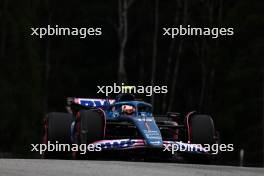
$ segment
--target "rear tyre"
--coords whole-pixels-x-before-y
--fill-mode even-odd
[[[105,119],[104,115],[95,110],[81,110],[77,115],[77,121],[74,128],[75,132],[75,143],[79,145],[84,144],[87,146],[93,142],[104,139],[105,127]],[[90,156],[88,158],[93,159],[96,155],[94,154],[98,152],[96,152],[82,151],[82,155],[79,150],[79,152],[74,152],[73,155],[74,158],[79,159],[87,158],[86,156]]]
[[[44,134],[43,143],[48,145],[48,141],[50,144],[67,144],[71,145],[71,132],[70,128],[73,121],[74,121],[74,117],[70,114],[57,112],[53,112],[48,114],[47,114],[45,119],[44,120]],[[47,151],[47,150],[42,154],[43,158],[65,158],[69,156],[70,152]]]

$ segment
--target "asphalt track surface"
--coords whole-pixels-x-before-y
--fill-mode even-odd
[[[225,166],[203,165],[184,164],[170,163],[159,163],[137,162],[111,161],[102,161],[80,160],[56,160],[34,159],[0,159],[0,176],[69,176],[135,176],[139,175],[144,176],[215,176],[263,176],[264,168],[253,168],[241,167]]]

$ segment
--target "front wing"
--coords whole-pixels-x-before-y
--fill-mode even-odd
[[[97,141],[92,144],[97,145],[101,145],[102,150],[125,150],[129,149],[148,148],[153,148],[146,144],[145,140],[141,139],[116,139],[112,140],[103,140]],[[208,151],[201,146],[200,145],[185,143],[177,141],[163,141],[163,147],[159,148],[162,149],[164,151],[170,151],[174,150],[174,152],[185,152],[190,153],[205,154],[209,154]]]

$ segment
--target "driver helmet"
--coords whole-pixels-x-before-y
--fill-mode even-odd
[[[135,112],[135,108],[133,106],[129,105],[122,105],[121,109],[122,107],[122,112],[127,115],[131,115]]]

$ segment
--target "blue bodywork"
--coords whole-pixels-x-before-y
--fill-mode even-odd
[[[112,121],[127,121],[133,123],[144,138],[147,144],[151,147],[162,147],[163,145],[162,137],[159,129],[153,117],[152,112],[152,106],[149,104],[142,101],[123,101],[121,102],[117,102],[112,104],[106,111],[107,116],[107,120]],[[128,105],[133,106],[135,107],[135,111],[133,115],[125,115],[121,114],[121,106],[124,105]]]
[[[123,101],[103,99],[76,99],[75,103],[81,104],[81,105],[89,107],[97,107],[103,109],[106,115],[106,120],[109,121],[114,121],[119,122],[117,121],[125,122],[123,121],[129,122],[134,124],[145,140],[146,144],[150,147],[155,147],[160,148],[163,146],[163,142],[162,138],[161,133],[153,117],[151,104],[141,101],[134,101],[136,100],[128,101]],[[127,115],[123,114],[122,113],[121,109],[122,105],[127,105],[132,106],[135,108],[135,112],[131,115]]]
[[[196,149],[193,151],[187,151],[185,152],[198,153],[207,153],[207,151],[201,147],[199,147],[194,144],[184,143],[176,141],[167,141],[162,139],[162,136],[158,126],[156,123],[152,113],[152,105],[143,101],[136,101],[133,99],[127,100],[115,99],[102,99],[80,98],[71,98],[70,102],[79,106],[83,107],[100,109],[104,111],[106,119],[106,123],[117,122],[129,122],[135,125],[141,135],[144,139],[133,139],[129,138],[123,139],[105,139],[93,142],[96,144],[100,144],[103,149],[124,149],[147,148],[164,148],[175,146],[187,148],[191,148]],[[123,105],[127,105],[133,109],[132,113],[125,113],[122,109]],[[74,132],[75,120],[71,126],[71,133],[72,141],[74,141]]]

